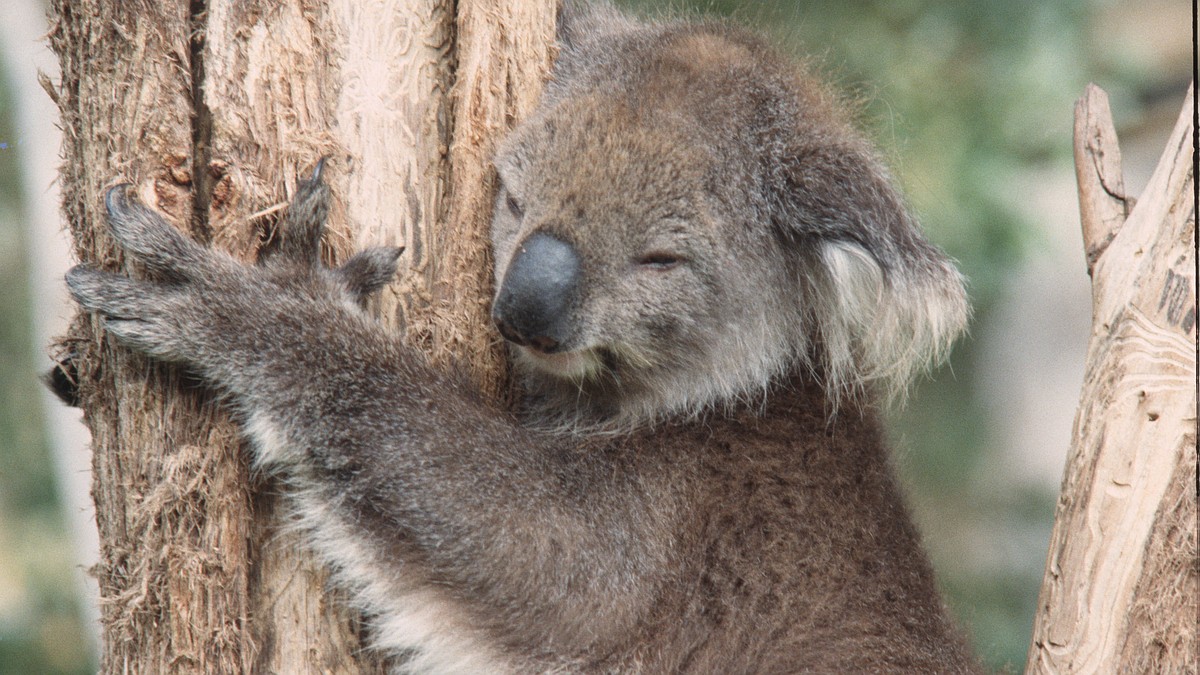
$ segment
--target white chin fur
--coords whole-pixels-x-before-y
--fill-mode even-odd
[[[523,366],[558,378],[575,381],[584,380],[599,369],[601,365],[600,357],[593,349],[589,349],[551,354],[542,353],[519,346],[516,349],[517,358]]]

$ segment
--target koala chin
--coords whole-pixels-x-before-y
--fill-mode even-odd
[[[889,467],[876,409],[946,351],[968,319],[962,280],[953,266],[920,232],[879,159],[835,94],[746,31],[718,22],[638,22],[603,4],[567,4],[559,28],[561,52],[540,106],[505,140],[494,161],[501,180],[493,221],[496,329],[511,343],[526,393],[518,411],[500,410],[375,323],[361,302],[393,277],[398,249],[370,249],[331,270],[316,255],[330,194],[318,169],[299,186],[278,240],[253,267],[184,237],[119,185],[106,200],[113,236],[148,272],[145,280],[81,265],[67,275],[71,293],[121,343],[162,360],[183,364],[219,390],[242,424],[256,463],[281,474],[312,545],[367,619],[372,644],[393,656],[397,673],[973,673],[979,668],[944,610],[931,570]]]

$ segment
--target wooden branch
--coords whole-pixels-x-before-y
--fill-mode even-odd
[[[1092,83],[1075,105],[1074,150],[1082,226],[1088,273],[1091,275],[1096,261],[1106,248],[1128,216],[1132,200],[1125,193],[1120,151],[1106,93]]]
[[[1196,670],[1197,567],[1196,506],[1196,221],[1193,149],[1195,103],[1192,88],[1165,152],[1143,195],[1131,209],[1120,176],[1120,158],[1104,92],[1092,85],[1076,108],[1076,158],[1084,236],[1093,283],[1093,330],[1088,349],[1086,374],[1055,521],[1027,665],[1029,673],[1182,673]]]

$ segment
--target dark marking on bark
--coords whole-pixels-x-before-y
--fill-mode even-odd
[[[1195,296],[1191,279],[1172,270],[1167,270],[1167,277],[1165,281],[1159,303],[1159,311],[1165,311],[1168,322],[1172,325],[1180,327],[1188,334],[1192,333],[1195,327],[1196,317]]]
[[[212,201],[213,186],[219,176],[214,176],[210,166],[211,160],[212,116],[204,97],[205,72],[203,58],[206,36],[207,0],[191,0],[189,6],[189,65],[191,78],[192,114],[192,168],[194,199],[193,217],[191,226],[193,235],[206,244],[210,242],[209,208]]]

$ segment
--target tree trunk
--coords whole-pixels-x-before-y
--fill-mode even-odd
[[[152,3],[54,0],[50,40],[61,62],[62,81],[50,91],[60,107],[64,131],[63,204],[78,259],[138,274],[118,253],[105,230],[102,191],[116,182],[133,182],[143,200],[196,238],[250,261],[270,234],[297,181],[322,155],[331,158],[326,175],[335,195],[324,252],[334,262],[369,244],[405,244],[401,272],[376,307],[387,324],[440,363],[459,361],[491,396],[504,396],[506,377],[486,313],[491,287],[486,238],[495,178],[488,163],[495,138],[532,106],[552,58],[555,0],[408,0],[365,2],[354,0],[170,0]],[[58,350],[75,362],[81,403],[94,442],[94,496],[101,539],[100,579],[103,629],[102,672],[378,672],[383,665],[361,649],[359,624],[325,588],[325,573],[289,529],[273,481],[249,473],[233,424],[209,395],[183,373],[156,365],[113,344],[89,315],[79,315]]]
[[[1177,125],[1149,185],[1136,203],[1125,195],[1118,148],[1105,93],[1092,85],[1076,107],[1075,151],[1085,248],[1093,286],[1093,331],[1088,350],[1086,374],[1052,536],[1027,667],[1029,673],[1196,673],[1197,569],[1196,340],[1196,226],[1194,158],[1194,97],[1191,89]]]

